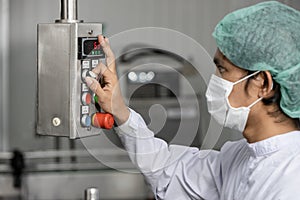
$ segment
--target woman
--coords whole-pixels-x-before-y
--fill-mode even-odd
[[[113,114],[119,126],[117,130],[132,160],[144,175],[151,186],[157,199],[206,199],[210,200],[225,199],[251,200],[256,199],[264,200],[273,199],[300,199],[300,133],[299,128],[300,106],[300,12],[278,2],[266,2],[236,11],[228,15],[217,25],[213,35],[216,40],[218,48],[214,60],[217,67],[216,75],[212,76],[206,93],[209,112],[221,125],[241,131],[245,139],[234,142],[227,142],[220,151],[200,151],[196,148],[185,148],[174,145],[168,146],[166,142],[156,138],[152,132],[148,129],[140,115],[127,108],[121,95],[118,83],[114,58],[107,39],[99,35],[99,40],[107,56],[108,68],[102,64],[93,71],[103,76],[106,84],[102,89],[96,80],[87,78],[88,85],[99,97],[101,106],[104,110]]]

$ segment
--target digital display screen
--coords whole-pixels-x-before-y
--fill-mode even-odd
[[[102,55],[103,53],[103,51],[97,39],[93,39],[91,40],[85,40],[83,43],[83,48],[84,52],[82,52],[86,55]]]

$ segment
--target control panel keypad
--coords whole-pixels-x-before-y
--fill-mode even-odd
[[[90,127],[91,125],[91,117],[90,108],[91,104],[95,104],[94,99],[95,94],[90,90],[85,82],[85,78],[87,77],[91,77],[95,79],[97,79],[98,78],[96,74],[92,72],[92,69],[96,67],[100,62],[100,60],[96,58],[95,60],[94,58],[88,60],[86,59],[81,61],[81,81],[82,79],[81,88],[81,114],[81,123],[82,127]]]
[[[82,127],[89,128],[92,126],[92,118],[93,112],[92,107],[95,103],[94,97],[97,96],[90,90],[85,82],[85,77],[91,77],[96,79],[98,78],[96,74],[91,71],[97,67],[100,62],[105,63],[105,55],[102,49],[97,44],[99,39],[95,38],[78,38],[78,50],[79,48],[78,57],[79,61],[80,59],[81,69],[81,89],[80,100],[81,104],[79,110],[80,108],[80,122]]]

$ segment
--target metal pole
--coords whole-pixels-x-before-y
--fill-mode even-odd
[[[65,23],[74,23],[79,22],[78,19],[78,7],[77,0],[61,0],[61,11],[60,9],[61,14],[61,18],[60,20],[56,20],[56,22]]]
[[[99,189],[97,188],[89,188],[85,190],[84,195],[84,200],[99,200]]]
[[[64,20],[68,20],[73,21],[78,19],[77,6],[77,0],[61,0],[61,19]]]

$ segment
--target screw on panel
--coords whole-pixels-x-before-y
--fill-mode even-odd
[[[93,30],[91,30],[87,33],[90,35],[94,34],[93,33]]]
[[[52,119],[52,122],[53,126],[57,127],[60,126],[61,122],[61,119],[57,117],[56,117]]]

